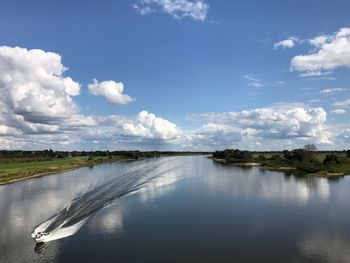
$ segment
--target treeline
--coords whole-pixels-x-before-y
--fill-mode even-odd
[[[238,149],[227,149],[223,151],[216,151],[213,153],[213,157],[216,158],[220,159],[224,159],[228,162],[244,162],[253,161],[254,159],[253,157],[253,153],[249,151],[242,151]]]
[[[50,160],[56,158],[84,157],[92,158],[99,157],[107,157],[112,158],[113,156],[117,156],[135,159],[140,158],[156,157],[165,156],[188,155],[211,154],[207,152],[200,152],[178,151],[137,151],[139,150],[131,151],[68,151],[54,151],[51,149],[46,149],[44,150],[29,151],[15,150],[0,150],[0,161],[14,161],[39,160]]]
[[[326,152],[324,151],[317,151],[315,146],[310,148],[308,144],[304,149],[297,149],[290,151],[286,150],[281,152],[257,152],[243,151],[236,149],[227,149],[223,151],[216,151],[213,153],[213,157],[219,159],[223,159],[228,163],[236,163],[257,162],[264,166],[273,168],[288,167],[292,167],[308,173],[314,173],[322,171],[333,172],[350,172],[350,150]]]

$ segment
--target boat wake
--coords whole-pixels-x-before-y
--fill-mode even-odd
[[[74,199],[66,205],[63,209],[53,216],[35,227],[31,235],[32,238],[38,243],[48,242],[70,236],[76,233],[87,221],[90,218],[101,209],[122,197],[136,192],[142,188],[154,183],[162,178],[166,174],[179,168],[176,164],[178,162],[173,162],[174,158],[169,159],[146,162],[136,169],[125,172],[114,179],[97,187],[94,189]]]

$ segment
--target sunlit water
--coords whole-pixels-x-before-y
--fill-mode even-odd
[[[100,165],[93,168],[83,168],[73,171],[24,181],[0,187],[0,262],[186,262],[350,262],[350,177],[334,181],[322,178],[302,177],[276,172],[262,171],[257,168],[242,168],[217,164],[202,156],[160,158],[134,162]],[[42,229],[56,233],[49,238],[53,241],[37,246],[31,237],[32,231],[41,225]]]

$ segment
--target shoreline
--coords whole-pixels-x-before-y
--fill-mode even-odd
[[[221,159],[213,157],[206,157],[216,162],[227,164],[231,164],[237,166],[252,166],[250,167],[257,166],[261,166],[261,164],[260,163],[252,162],[227,162],[225,159]]]
[[[281,171],[279,172],[288,171],[299,171],[304,172],[301,170],[296,167],[292,166],[282,166],[278,167],[266,166],[264,167],[259,163],[250,162],[242,163],[227,162],[225,159],[221,159],[217,158],[210,156],[212,157],[207,157],[215,162],[216,162],[224,164],[228,164],[236,166],[248,166],[252,167],[255,166],[259,166],[259,168],[263,170],[276,171]],[[339,172],[335,172],[319,171],[320,172],[310,173],[305,173],[306,175],[310,175],[312,176],[325,178],[334,179],[346,176],[347,174]]]
[[[0,186],[3,185],[12,184],[21,181],[37,178],[46,176],[51,175],[57,174],[74,170],[80,168],[87,167],[85,166],[79,166],[77,167],[60,170],[55,171],[47,172],[40,173],[25,177],[18,178],[8,181],[0,182]]]
[[[17,178],[11,179],[7,181],[0,181],[0,186],[3,185],[12,184],[21,181],[38,178],[42,177],[61,173],[75,170],[80,168],[97,166],[99,165],[111,163],[126,162],[142,160],[146,159],[144,158],[140,158],[136,159],[124,158],[126,159],[120,158],[122,159],[110,160],[105,160],[96,162],[86,163],[88,162],[82,163],[80,163],[72,164],[72,166],[68,168],[57,168],[57,170],[44,172],[35,173],[32,175]],[[0,178],[1,180],[1,175]]]
[[[312,175],[318,177],[328,178],[331,179],[335,179],[346,176],[344,173],[329,172],[321,171],[319,172],[317,172],[310,175]]]

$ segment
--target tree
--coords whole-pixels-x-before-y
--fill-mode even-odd
[[[230,160],[251,160],[253,157],[252,153],[248,151],[243,151],[236,149],[226,149],[223,151],[215,151],[212,155],[216,158]]]
[[[313,153],[312,151],[308,151],[304,149],[296,149],[290,152],[284,152],[283,155],[285,159],[291,162],[310,162],[312,159]]]
[[[306,144],[304,147],[305,150],[308,151],[312,152],[317,151],[317,148],[315,144]]]
[[[350,157],[350,150],[347,150],[346,153],[346,155],[349,159]]]
[[[327,154],[325,159],[323,163],[325,165],[335,165],[343,163],[344,161],[340,156],[333,154]]]
[[[293,153],[287,150],[284,150],[283,153],[283,158],[288,161],[293,161]]]

